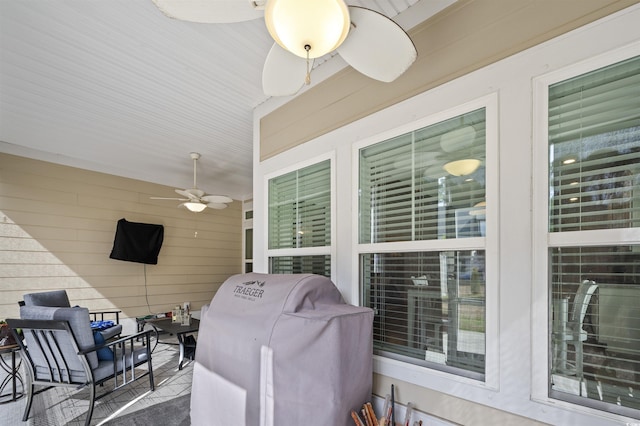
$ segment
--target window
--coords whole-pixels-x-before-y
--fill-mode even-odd
[[[268,240],[270,273],[315,273],[330,277],[331,213],[331,190],[330,159],[271,179],[268,183],[269,199]]]
[[[374,350],[377,354],[482,380],[485,372],[485,295],[486,173],[486,108],[480,108],[472,111],[360,149],[359,155],[359,243],[363,304],[374,309]]]
[[[636,57],[548,86],[548,253],[550,345],[549,385],[550,397],[638,418],[640,412],[640,275],[640,162],[640,57]]]
[[[331,271],[330,256],[326,255],[318,255],[316,256],[275,256],[270,258],[270,266],[272,273],[285,273],[289,274],[308,273],[312,273],[322,275],[327,277],[331,277]]]
[[[244,273],[253,272],[253,228],[245,228],[245,250],[244,263],[245,267]]]
[[[253,272],[253,201],[245,201],[243,204],[243,212],[244,216],[243,225],[243,239],[244,255],[243,257],[244,273]]]

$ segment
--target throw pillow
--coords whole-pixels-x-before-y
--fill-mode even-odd
[[[108,347],[104,347],[97,350],[96,352],[98,360],[109,361],[113,361],[114,357],[112,350]],[[100,332],[94,332],[94,340],[96,345],[99,345],[105,343],[104,338]]]

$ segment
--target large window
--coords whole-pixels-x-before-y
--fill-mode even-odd
[[[548,86],[548,197],[548,226],[550,353],[549,389],[551,397],[636,417],[640,414],[640,312],[640,119],[640,56],[572,78]]]
[[[269,267],[271,273],[314,273],[331,277],[331,258],[330,254],[331,236],[331,185],[330,160],[325,161],[270,179],[268,184],[269,198],[268,246],[269,250]]]
[[[377,354],[411,363],[448,371],[483,380],[485,371],[485,305],[486,161],[486,109],[481,108],[360,149],[359,155],[359,243],[363,304],[374,309],[374,349]]]

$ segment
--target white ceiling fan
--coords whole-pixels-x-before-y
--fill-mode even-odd
[[[410,38],[402,28],[389,18],[373,10],[355,6],[347,6],[343,0],[207,0],[152,0],[166,16],[181,20],[203,23],[228,23],[252,20],[264,16],[267,27],[275,42],[266,58],[262,77],[263,91],[269,96],[288,96],[297,93],[305,84],[309,84],[313,59],[335,51],[352,67],[368,77],[385,82],[391,82],[403,74],[416,59],[417,52]],[[326,35],[328,26],[335,30],[333,35]]]
[[[207,207],[215,209],[223,209],[227,207],[227,203],[231,203],[233,200],[229,197],[221,195],[208,195],[203,191],[197,188],[197,161],[200,157],[199,153],[193,152],[189,154],[193,162],[193,188],[189,189],[175,189],[175,192],[186,198],[149,197],[152,199],[184,201],[177,207],[185,207],[191,211],[196,212],[201,212]]]

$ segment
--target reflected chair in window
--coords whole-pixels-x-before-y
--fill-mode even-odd
[[[583,344],[588,338],[588,334],[584,327],[586,314],[593,295],[598,288],[598,286],[595,281],[585,280],[579,286],[573,300],[573,307],[570,316],[565,320],[561,309],[562,303],[556,304],[556,314],[560,317],[555,320],[558,327],[554,333],[554,337],[556,348],[556,352],[554,362],[554,368],[557,372],[566,374],[575,375],[579,382],[580,396],[583,392],[584,374],[584,368],[583,361],[584,357]],[[572,345],[575,349],[575,362],[572,366],[567,359],[567,345]]]
[[[592,297],[599,286],[594,281],[586,280],[581,283],[575,296],[572,313],[569,324],[569,328],[572,332],[572,339],[569,343],[573,344],[575,348],[576,366],[576,376],[579,380],[581,391],[584,378],[584,367],[583,362],[584,358],[583,343],[588,338],[588,334],[583,327],[585,321],[586,313]]]
[[[444,352],[442,326],[447,322],[442,310],[442,297],[439,288],[430,288],[426,286],[414,286],[407,289],[407,300],[408,326],[407,333],[409,346],[417,347],[421,350],[428,350],[440,352]],[[433,339],[427,338],[427,328],[433,329]]]
[[[119,388],[149,375],[150,390],[154,390],[153,373],[148,330],[129,336],[99,344],[95,343],[89,320],[89,309],[78,307],[65,308],[38,306],[22,306],[20,310],[21,319],[6,319],[18,339],[27,373],[28,381],[26,388],[27,401],[23,417],[23,422],[28,419],[34,396],[53,387],[69,387],[77,389],[87,386],[89,390],[89,407],[85,422],[85,426],[90,424],[96,400]],[[96,387],[113,378],[113,388],[96,397]],[[19,339],[15,330],[22,329],[24,340]],[[141,338],[145,344],[136,343]]]

